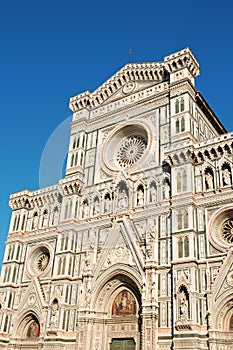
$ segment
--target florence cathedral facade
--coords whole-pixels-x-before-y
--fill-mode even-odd
[[[233,341],[233,203],[232,179],[233,161],[233,134],[227,133],[224,127],[195,86],[195,79],[199,74],[199,65],[191,50],[187,48],[168,56],[161,62],[127,64],[92,93],[87,91],[70,98],[70,105],[73,115],[65,176],[55,185],[34,191],[25,190],[11,195],[9,204],[12,209],[12,215],[2,268],[0,290],[0,349],[139,350],[231,350]]]

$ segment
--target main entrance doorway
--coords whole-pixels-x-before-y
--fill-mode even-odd
[[[135,343],[133,338],[130,338],[126,339],[112,339],[112,344],[111,342],[110,350],[135,350]]]

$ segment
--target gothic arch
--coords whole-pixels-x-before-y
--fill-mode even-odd
[[[92,293],[92,298],[91,303],[94,309],[97,309],[101,311],[108,305],[109,307],[109,300],[113,299],[116,290],[120,290],[121,288],[125,288],[130,291],[134,294],[139,304],[140,304],[141,295],[142,277],[140,274],[131,267],[121,263],[122,264],[116,264],[112,266],[103,272],[95,281]]]
[[[213,310],[215,309],[215,311],[212,315],[211,326],[211,328],[216,329],[220,331],[232,331],[233,333],[233,328],[230,329],[230,326],[233,315],[233,302],[232,293],[230,293],[227,297],[226,294],[224,299],[221,298],[221,302],[220,302],[216,305],[215,303]]]
[[[121,179],[116,183],[115,187],[115,191],[119,191],[120,192],[125,191],[128,197],[129,197],[130,193],[129,191],[129,187],[127,181],[125,179]]]
[[[139,349],[140,347],[142,317],[141,312],[141,292],[142,278],[136,270],[129,266],[121,263],[119,263],[112,266],[106,270],[96,279],[92,293],[91,308],[96,315],[98,315],[99,322],[103,322],[106,324],[105,331],[109,335],[105,342],[106,345],[100,347],[99,340],[94,338],[94,333],[91,348],[111,348],[111,344],[116,338],[121,344],[128,338],[132,339],[135,345],[135,349]]]
[[[91,198],[91,202],[95,201],[96,197],[97,198],[100,200],[101,199],[101,195],[99,191],[95,191],[95,193],[94,191],[90,197]]]
[[[18,325],[16,329],[16,334],[17,338],[20,338],[24,340],[29,339],[34,339],[39,338],[40,334],[40,325],[39,318],[35,312],[31,311],[23,315],[18,323]]]
[[[88,218],[90,215],[90,200],[89,196],[85,195],[84,196],[83,195],[81,199],[80,212],[80,218]]]
[[[229,331],[233,332],[233,323],[232,325],[233,317],[233,297],[232,293],[233,281],[233,250],[232,248],[228,250],[228,253],[212,285],[211,284],[212,293],[211,297],[209,301],[211,313],[209,315],[209,323],[210,329],[218,330],[220,332],[229,332]],[[232,339],[232,333],[231,334]]]
[[[187,321],[190,317],[190,297],[188,289],[185,284],[181,284],[178,290],[177,296],[178,298],[178,309],[177,311],[179,320],[180,319],[182,319]]]
[[[125,179],[122,179],[117,182],[115,186],[115,206],[116,210],[121,210],[128,209],[130,204],[131,205],[132,205],[131,200],[132,191],[127,182]]]
[[[135,183],[134,185],[134,189],[136,189],[140,186],[144,186],[142,187],[146,188],[146,183],[143,179],[138,179]]]

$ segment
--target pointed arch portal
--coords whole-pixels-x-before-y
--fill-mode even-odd
[[[104,279],[102,275],[102,281],[98,281],[96,292],[94,307],[98,313],[98,323],[104,322],[102,330],[107,336],[102,344],[98,343],[98,339],[94,340],[94,334],[98,327],[97,324],[95,331],[93,328],[93,348],[105,348],[111,350],[137,350],[141,348],[140,344],[141,340],[141,291],[135,278],[129,271],[127,273],[127,267],[121,270],[118,264],[118,269],[114,271],[110,272],[110,270],[106,271],[106,275]]]

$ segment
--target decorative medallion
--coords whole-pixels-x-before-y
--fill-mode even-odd
[[[128,94],[134,91],[136,85],[135,82],[130,82],[126,83],[123,87],[122,90],[124,94]]]
[[[28,305],[32,305],[35,304],[36,298],[35,294],[33,293],[32,292],[29,296],[28,301]]]

